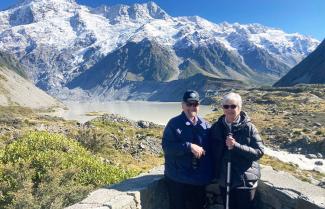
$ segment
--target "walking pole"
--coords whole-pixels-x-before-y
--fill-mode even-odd
[[[231,152],[229,148],[228,149],[228,155],[227,170],[227,175],[226,190],[226,209],[229,209],[229,202],[230,190],[230,186],[231,170]],[[232,133],[229,133],[228,136],[232,136]]]

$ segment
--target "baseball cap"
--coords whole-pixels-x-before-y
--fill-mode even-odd
[[[183,97],[183,101],[186,102],[199,102],[199,95],[197,91],[192,90],[188,90],[184,93]]]

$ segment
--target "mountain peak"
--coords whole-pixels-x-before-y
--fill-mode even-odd
[[[128,5],[120,4],[112,6],[108,6],[104,5],[94,9],[93,10],[94,13],[103,15],[104,16],[111,21],[109,22],[113,24],[114,24],[127,21],[145,22],[152,19],[165,19],[169,17],[169,15],[154,2],[151,1],[143,4],[138,4]]]
[[[14,6],[9,8],[9,25],[14,26],[31,24],[45,19],[50,19],[55,16],[65,16],[60,11],[67,11],[72,10],[80,6],[74,0],[21,0]]]
[[[77,7],[78,5],[75,0],[20,0],[17,5],[17,6],[12,7],[11,9],[16,10],[18,9],[19,10],[23,9],[24,10],[28,8],[34,11],[34,12],[31,13],[43,13],[51,10],[56,11],[68,10],[72,8],[73,7]]]
[[[25,5],[31,3],[40,3],[47,4],[51,2],[60,3],[76,3],[76,1],[74,0],[20,0],[18,3],[18,5]]]
[[[168,16],[166,12],[158,6],[155,2],[151,1],[147,2],[149,3],[142,4],[143,6],[147,8],[151,15],[155,16],[159,15],[157,16],[164,15],[162,16],[166,15]]]
[[[134,4],[131,6],[130,7],[130,11],[131,11],[130,15],[137,19],[145,17],[150,17],[154,19],[164,19],[169,16],[168,15],[165,11],[160,8],[157,4],[151,1],[150,2],[142,4]]]

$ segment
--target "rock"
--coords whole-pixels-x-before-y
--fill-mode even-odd
[[[294,131],[293,134],[294,135],[301,135],[302,132],[297,130],[298,131]]]
[[[112,164],[112,162],[110,160],[106,159],[105,158],[103,162],[107,164]]]
[[[149,128],[150,127],[150,123],[147,121],[145,121],[141,120],[137,122],[139,127],[144,128]]]
[[[314,154],[307,154],[306,157],[310,159],[316,159],[318,157]]]
[[[283,141],[285,143],[291,143],[293,140],[290,138],[284,138]]]
[[[293,153],[299,153],[299,151],[297,147],[289,147],[289,149],[288,150]]]
[[[317,161],[316,160],[315,165],[322,166],[323,164],[323,162],[321,161]]]
[[[139,143],[139,148],[144,149],[147,147],[145,145],[141,143],[140,145]]]
[[[311,177],[309,179],[310,183],[314,185],[318,185],[319,183],[319,181]]]
[[[118,122],[127,123],[133,125],[134,123],[134,122],[126,118],[116,114],[105,114],[101,116],[98,118],[93,120],[101,120],[105,122],[107,121],[108,122],[112,121],[113,122]]]
[[[283,111],[283,115],[285,116],[291,114],[291,112],[285,111]]]
[[[316,186],[319,186],[325,189],[325,181],[323,181],[319,182],[320,183]]]
[[[308,132],[308,133],[312,131],[312,129],[308,128],[304,128],[303,130],[304,132]]]
[[[321,127],[323,125],[320,123],[316,122],[312,124],[315,126]]]
[[[22,137],[22,132],[21,132],[17,130],[17,131],[14,132],[12,136],[12,139],[15,140],[16,140]]]
[[[311,138],[307,136],[303,136],[302,140],[301,141],[305,144],[309,144],[311,142]]]
[[[211,97],[204,97],[206,98],[202,98],[204,99],[200,101],[200,104],[204,105],[208,105],[215,104],[215,100]]]
[[[91,125],[91,122],[89,121],[86,122],[82,125],[86,128],[92,128],[95,126]]]
[[[46,130],[46,126],[43,124],[38,124],[35,128],[35,130],[40,131],[45,131]]]
[[[322,138],[321,142],[320,140],[320,151],[323,153],[325,153],[325,138]]]

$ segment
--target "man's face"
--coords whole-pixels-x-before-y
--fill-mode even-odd
[[[184,112],[187,116],[188,117],[196,117],[198,113],[199,109],[199,102],[195,101],[190,101],[192,102],[183,102],[182,104],[182,108]]]

